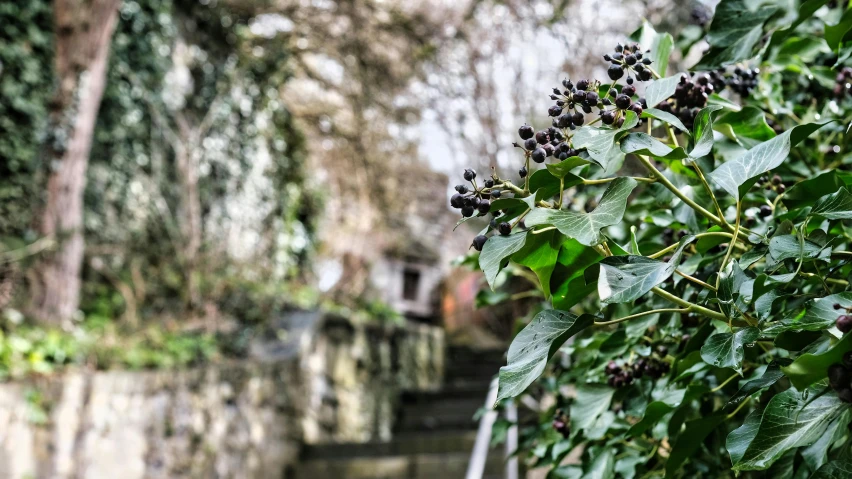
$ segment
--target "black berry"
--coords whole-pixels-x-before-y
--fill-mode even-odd
[[[842,315],[837,318],[835,325],[843,333],[847,333],[852,330],[852,316],[846,315]]]
[[[488,239],[488,237],[484,235],[477,235],[473,240],[472,245],[476,251],[481,251],[484,245]]]
[[[469,168],[464,170],[464,179],[467,181],[472,181],[476,176],[476,174],[474,170]]]
[[[631,98],[625,94],[621,94],[616,97],[615,102],[616,107],[620,109],[625,110],[629,108],[631,104]]]
[[[518,133],[521,139],[526,140],[532,138],[534,135],[534,129],[529,125],[525,124],[519,128]]]
[[[620,79],[624,75],[624,71],[621,65],[617,65],[613,64],[608,68],[607,73],[610,79],[614,81]]]
[[[498,230],[500,234],[506,236],[510,234],[511,232],[511,226],[508,222],[503,222],[498,225]]]
[[[532,153],[531,158],[537,163],[543,163],[545,160],[547,155],[545,149],[540,147],[535,149]]]

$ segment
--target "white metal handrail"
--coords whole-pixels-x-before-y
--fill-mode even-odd
[[[481,418],[466,474],[466,479],[482,479],[489,451],[493,425],[498,416],[498,412],[493,408],[497,398],[498,388],[498,381],[496,377],[491,383],[486,397],[485,406],[488,410]],[[513,425],[509,430],[506,441],[506,466],[505,479],[518,479],[518,464],[517,457],[511,455],[516,451],[518,443],[518,435],[517,426]],[[515,425],[517,421],[517,410],[513,402],[506,409],[506,418]]]

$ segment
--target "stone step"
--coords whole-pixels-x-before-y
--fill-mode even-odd
[[[308,446],[304,447],[301,454],[302,460],[338,459],[358,457],[392,456],[418,454],[456,453],[464,451],[472,451],[476,436],[476,430],[444,430],[440,431],[424,431],[413,433],[405,433],[395,434],[390,442],[377,442],[358,444],[351,443]]]
[[[359,457],[336,459],[316,459],[303,462],[296,469],[295,479],[343,478],[348,479],[464,479],[470,456],[470,451],[456,453],[399,455],[372,457]],[[497,454],[492,454],[487,462],[484,474],[493,477],[502,477],[505,461]]]
[[[408,411],[404,411],[398,421],[397,430],[401,432],[410,431],[432,431],[452,429],[474,430],[477,426],[477,422],[472,418],[476,410],[465,409],[461,411],[445,412]]]

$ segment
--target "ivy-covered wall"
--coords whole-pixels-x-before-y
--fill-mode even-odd
[[[85,256],[82,309],[86,314],[110,318],[155,316],[166,310],[181,310],[188,305],[187,283],[197,284],[203,303],[231,312],[243,309],[249,294],[259,317],[280,304],[276,296],[269,305],[258,299],[268,282],[284,282],[304,274],[315,238],[311,212],[316,209],[316,196],[305,187],[305,143],[278,91],[290,77],[286,35],[257,36],[250,27],[255,18],[225,7],[178,0],[129,0],[121,3],[118,27],[113,37],[106,90],[101,104],[89,164],[85,202]],[[56,82],[52,70],[52,14],[49,0],[0,4],[0,216],[0,251],[19,247],[37,238],[39,210],[48,165],[41,161],[45,141],[62,141],[48,132],[48,110]],[[176,156],[183,147],[197,177],[201,240],[190,268],[183,248],[187,241],[181,227],[186,221],[186,203]],[[26,301],[20,287],[18,297],[21,307]]]
[[[49,2],[45,0],[33,0],[25,2],[3,2],[0,6],[0,245],[16,245],[27,239],[32,239],[33,213],[38,204],[34,199],[39,197],[40,164],[39,159],[46,132],[48,104],[54,85],[51,63],[53,47],[52,18]]]

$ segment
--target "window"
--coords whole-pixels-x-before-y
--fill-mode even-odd
[[[404,300],[412,301],[416,301],[418,298],[419,287],[421,276],[420,271],[410,268],[405,268],[403,272],[403,287],[402,294]]]

